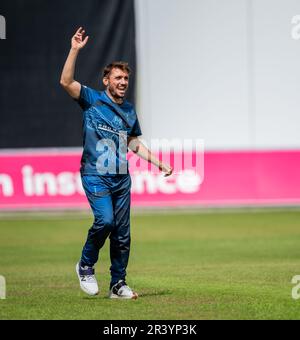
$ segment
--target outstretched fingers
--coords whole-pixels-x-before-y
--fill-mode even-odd
[[[74,36],[77,38],[81,39],[81,41],[85,33],[85,31],[81,26],[76,32]]]
[[[86,36],[84,40],[83,41],[84,46],[87,42],[89,38],[89,36]]]
[[[85,30],[81,27],[79,27],[72,38],[72,42],[71,43],[72,47],[76,49],[80,49],[84,47],[86,44],[89,38],[88,36],[85,36]]]
[[[79,27],[75,34],[75,35],[79,34],[82,30],[84,28],[80,27]]]

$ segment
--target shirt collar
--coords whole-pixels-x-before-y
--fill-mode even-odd
[[[112,105],[116,105],[120,107],[121,108],[126,107],[126,105],[127,101],[125,99],[121,105],[120,103],[120,105],[114,102],[107,94],[105,90],[100,93],[101,95],[101,100],[106,103]]]

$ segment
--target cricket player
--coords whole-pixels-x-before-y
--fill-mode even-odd
[[[99,252],[108,237],[110,238],[111,280],[109,292],[109,298],[126,299],[136,299],[138,295],[126,284],[126,270],[128,262],[130,249],[130,196],[131,180],[128,170],[126,155],[128,147],[140,157],[155,165],[167,176],[171,175],[173,170],[168,164],[164,164],[155,157],[138,138],[141,134],[139,122],[133,105],[124,99],[128,88],[130,72],[128,64],[124,62],[114,62],[105,67],[103,74],[103,83],[106,89],[102,93],[81,84],[74,79],[75,65],[80,50],[87,44],[89,37],[85,35],[84,29],[80,27],[72,38],[71,43],[71,48],[62,72],[60,83],[69,95],[76,100],[83,110],[83,152],[81,162],[81,177],[84,190],[94,215],[94,222],[88,233],[87,239],[82,251],[81,259],[76,266],[76,270],[82,291],[90,295],[97,295],[99,291],[94,268],[99,256]]]

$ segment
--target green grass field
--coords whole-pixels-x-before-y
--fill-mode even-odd
[[[90,297],[81,292],[74,268],[80,255],[87,231],[92,222],[91,218],[76,216],[72,217],[28,218],[2,218],[0,222],[0,274],[7,279],[7,298],[0,301],[0,319],[120,319],[124,320],[163,319],[173,320],[186,319],[300,319],[300,300],[293,300],[291,296],[292,285],[291,280],[294,275],[300,275],[300,211],[286,211],[185,214],[166,214],[140,215],[132,216],[132,246],[127,281],[141,296],[135,301],[119,301],[107,299],[109,280],[109,251],[107,242],[100,254],[100,260],[96,267],[97,276],[101,291],[97,297]]]

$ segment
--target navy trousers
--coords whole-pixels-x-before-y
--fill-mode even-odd
[[[127,264],[129,259],[130,247],[130,197],[131,179],[129,174],[125,175],[106,176],[88,175],[82,175],[82,184],[94,215],[94,222],[92,226],[89,230],[86,242],[83,248],[81,259],[81,265],[93,266],[98,260],[100,250],[108,237],[110,238],[111,280],[111,286],[121,280],[125,280]]]

